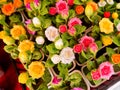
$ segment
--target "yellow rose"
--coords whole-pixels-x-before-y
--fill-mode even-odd
[[[35,61],[31,63],[28,67],[28,69],[29,75],[33,77],[33,78],[37,78],[37,79],[43,76],[44,74],[45,68],[43,64],[42,63],[38,61]]]
[[[112,44],[112,41],[111,37],[107,36],[102,36],[102,41],[105,46],[107,46]]]
[[[20,61],[23,63],[27,63],[29,60],[29,55],[25,52],[20,52],[18,58],[19,56]]]
[[[100,30],[100,31],[106,33],[104,34],[109,34],[109,33],[113,32],[113,24],[108,18],[104,18],[99,22]]]
[[[24,84],[26,83],[29,77],[27,72],[23,72],[19,74],[21,75],[18,76],[18,79],[19,83]]]
[[[24,52],[30,50],[32,53],[34,50],[34,42],[33,42],[29,40],[24,40],[21,42],[20,43],[18,47],[19,52]]]
[[[3,39],[6,35],[7,37],[7,33],[4,31],[0,31],[0,39]]]
[[[26,32],[23,26],[19,25],[14,25],[10,32],[13,38],[19,40],[20,35],[22,35],[26,34]]]
[[[15,41],[12,37],[8,36],[4,36],[3,41],[5,44],[10,45],[11,45],[15,43]]]

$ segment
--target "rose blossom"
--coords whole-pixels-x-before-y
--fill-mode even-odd
[[[34,17],[32,20],[34,26],[39,28],[41,25],[41,23],[38,17]]]
[[[109,5],[110,3],[110,5],[114,4],[114,1],[112,0],[106,0]]]
[[[81,44],[76,44],[75,46],[74,44],[73,51],[76,53],[81,53],[83,49],[83,45]]]
[[[59,28],[59,32],[61,33],[65,33],[67,30],[67,26],[65,25],[60,25]]]
[[[60,50],[61,49],[63,48],[63,40],[61,39],[57,39],[59,40],[55,41],[55,47]]]
[[[68,33],[72,36],[74,36],[76,33],[76,29],[73,27],[72,27],[68,29]]]
[[[70,90],[84,90],[82,88],[76,87],[72,89]]]
[[[71,19],[70,19],[68,23],[69,28],[70,28],[78,24],[81,25],[82,23],[82,22],[79,18],[75,17]]]
[[[100,71],[101,78],[108,79],[109,81],[109,79],[114,73],[113,64],[109,63],[111,62],[106,61],[106,62],[101,63],[99,67],[99,71]]]
[[[62,63],[66,64],[70,64],[75,58],[75,56],[72,48],[68,47],[65,48],[64,47],[60,53],[60,55]]]
[[[27,3],[26,6],[27,10],[31,11],[32,10],[30,6],[30,3]]]
[[[56,54],[51,57],[51,61],[55,64],[58,64],[60,61],[61,60],[59,55]]]
[[[57,11],[59,14],[68,15],[68,6],[66,1],[60,0],[56,3],[56,7]]]
[[[96,43],[94,42],[90,44],[89,47],[90,51],[95,54],[98,50],[98,47]]]
[[[116,27],[118,32],[119,30],[120,32],[120,23],[118,23]]]
[[[44,44],[45,41],[43,37],[41,36],[37,36],[35,40],[37,43],[38,44]]]
[[[68,5],[72,6],[74,4],[74,0],[67,0],[68,4]]]
[[[57,11],[56,7],[50,7],[49,9],[49,13],[50,15],[54,15],[58,12]]]
[[[101,77],[99,70],[92,70],[91,73],[92,79],[95,80],[99,80]]]
[[[104,7],[106,5],[106,1],[102,0],[100,0],[98,3],[99,8],[100,7]]]
[[[83,45],[83,49],[86,50],[89,46],[90,44],[94,42],[94,39],[92,37],[88,36],[83,36],[79,42],[80,43],[84,44]]]
[[[45,35],[49,41],[54,41],[59,35],[58,29],[53,26],[49,26],[45,31]]]

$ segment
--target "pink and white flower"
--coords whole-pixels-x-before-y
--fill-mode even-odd
[[[110,78],[114,73],[113,63],[112,65],[111,63],[107,61],[102,63],[101,63],[99,67],[99,71],[101,76],[101,78],[106,79],[108,79],[109,81]]]
[[[118,32],[119,30],[120,32],[120,23],[118,23],[116,27]]]
[[[41,44],[40,45],[44,44],[45,41],[43,37],[41,36],[37,36],[35,40],[37,44]]]
[[[49,26],[45,31],[45,35],[49,41],[55,41],[55,40],[59,35],[58,29],[53,26]]]
[[[56,8],[58,13],[64,15],[68,15],[68,12],[69,8],[67,2],[62,0],[59,0],[56,4]]]
[[[34,26],[38,28],[41,26],[41,22],[38,17],[33,17],[32,21]]]
[[[89,47],[90,51],[94,54],[98,51],[98,47],[96,43],[94,42],[90,44]]]
[[[72,36],[74,36],[76,33],[76,29],[73,27],[72,27],[68,29],[68,33]]]
[[[101,77],[100,73],[98,69],[94,70],[92,70],[91,73],[92,79],[95,80],[99,80]]]
[[[80,43],[84,44],[83,45],[83,49],[86,51],[90,44],[93,43],[94,43],[94,39],[92,37],[88,36],[83,36],[79,42]]]
[[[63,44],[64,44],[62,39],[57,39],[59,40],[55,41],[55,47],[60,50],[63,48]]]
[[[76,53],[81,53],[83,49],[83,45],[81,44],[76,44],[75,46],[74,44],[73,51]]]
[[[65,25],[60,25],[59,27],[59,31],[60,33],[64,33],[67,32],[67,26]]]
[[[54,76],[53,81],[52,79],[52,84],[59,84],[60,83],[62,79],[57,77],[58,76]]]
[[[61,62],[65,64],[70,64],[75,58],[75,56],[72,48],[68,47],[65,48],[64,47],[60,53],[61,61]]]
[[[82,22],[79,18],[75,17],[73,18],[71,18],[68,23],[69,28],[73,27],[78,24],[81,25],[82,23]]]
[[[70,90],[83,90],[83,89],[79,87],[76,87],[72,89]]]
[[[50,15],[54,15],[58,12],[57,11],[56,7],[50,7],[49,9],[49,13]]]

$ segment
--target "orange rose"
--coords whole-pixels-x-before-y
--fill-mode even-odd
[[[113,54],[112,57],[112,62],[115,64],[119,64],[120,62],[120,54]]]
[[[24,3],[25,5],[34,1],[35,0],[24,0]]]
[[[14,2],[13,3],[15,8],[20,8],[22,5],[22,1],[20,0],[14,0]]]
[[[82,14],[84,11],[84,7],[80,5],[76,6],[75,10],[77,14]]]
[[[95,12],[98,8],[98,6],[95,2],[91,1],[86,4],[93,6],[92,7]]]
[[[15,10],[14,6],[11,2],[7,4],[4,4],[2,7],[2,12],[6,15],[11,15]]]

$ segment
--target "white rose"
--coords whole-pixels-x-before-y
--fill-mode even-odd
[[[64,47],[60,53],[61,61],[61,62],[65,64],[70,64],[75,58],[75,56],[72,48],[68,47],[65,48]]]
[[[60,61],[61,60],[59,55],[56,54],[51,57],[51,61],[55,64],[58,64]]]
[[[63,43],[62,39],[58,39],[55,43],[55,47],[58,49],[62,49],[63,47]]]
[[[113,0],[107,0],[107,3],[111,5],[115,3],[114,2]]]
[[[33,23],[35,27],[40,27],[41,25],[41,24],[40,20],[36,17],[35,16],[32,20]]]
[[[58,29],[53,26],[49,26],[45,31],[45,35],[49,41],[54,41],[59,35]]]
[[[43,37],[41,36],[37,36],[35,40],[37,44],[44,44],[45,41]]]
[[[116,27],[118,32],[119,30],[120,32],[120,23],[119,24],[118,23]]]
[[[120,9],[120,3],[117,3],[116,8],[119,9]]]
[[[106,5],[106,1],[99,1],[98,3],[99,7],[104,7]]]

